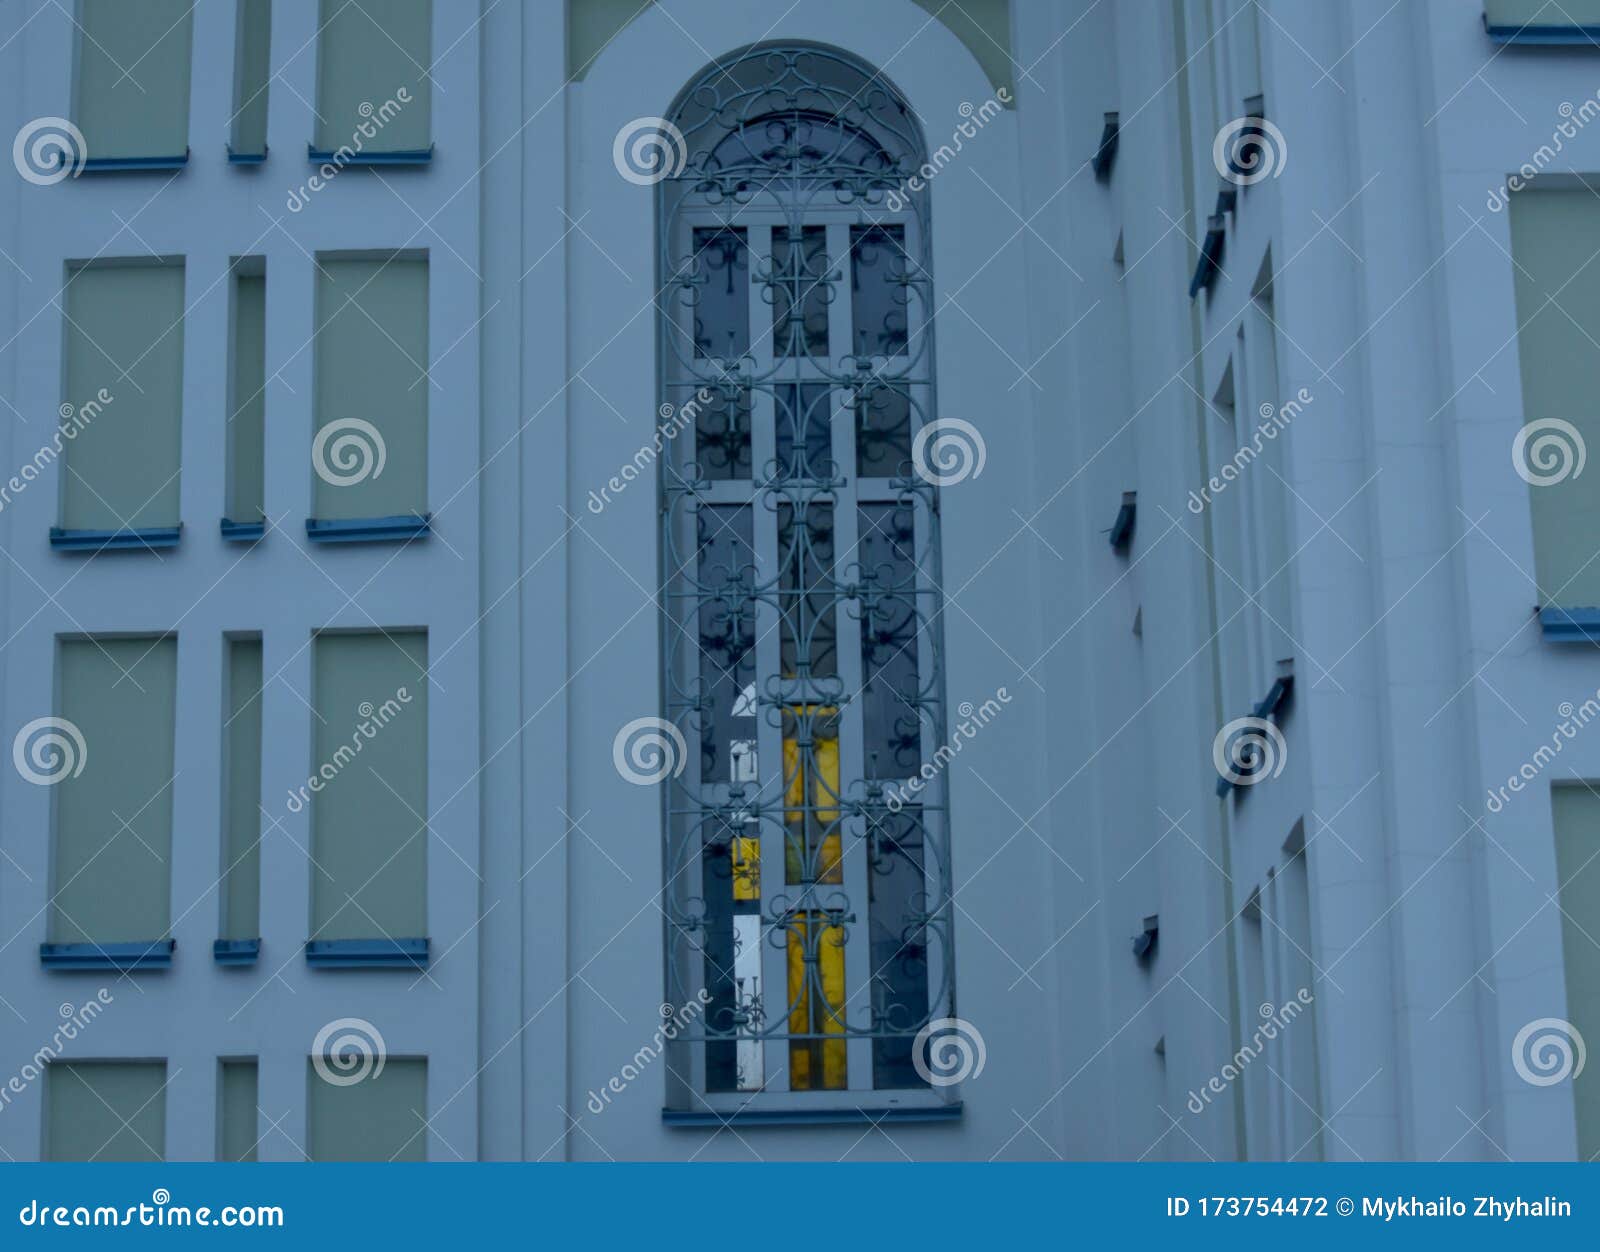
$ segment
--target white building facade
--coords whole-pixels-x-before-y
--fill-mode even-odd
[[[0,428],[4,726],[16,766],[0,778],[0,1150],[10,1159],[1566,1159],[1600,1152],[1600,1096],[1580,1067],[1600,985],[1600,898],[1583,876],[1600,827],[1598,604],[1582,371],[1600,336],[1597,13],[1517,2],[958,0],[380,2],[11,0],[0,6],[0,88],[18,173],[0,181]]]

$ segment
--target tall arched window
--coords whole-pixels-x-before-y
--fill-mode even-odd
[[[758,46],[707,70],[683,92],[663,136],[682,164],[658,185],[663,410],[682,431],[661,458],[665,710],[692,748],[687,768],[666,787],[667,1000],[705,1006],[683,1031],[674,1099],[696,1108],[738,1106],[754,1091],[796,1104],[839,1102],[834,1092],[927,1087],[913,1044],[928,1024],[953,1015],[952,898],[942,767],[945,718],[940,640],[939,525],[936,477],[913,472],[935,412],[929,225],[920,127],[887,81],[846,54],[816,46]]]

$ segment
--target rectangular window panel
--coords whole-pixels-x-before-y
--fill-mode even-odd
[[[271,0],[238,0],[234,92],[234,110],[230,146],[233,153],[240,155],[264,155],[267,149],[268,99],[271,73],[270,54]]]
[[[313,938],[324,940],[426,937],[427,765],[427,634],[420,632],[320,634],[314,643],[315,782],[310,804],[313,817]]]
[[[166,1062],[53,1062],[47,1066],[46,1157],[52,1161],[149,1162],[164,1161]]]
[[[751,433],[753,401],[751,389],[743,388],[730,392],[707,389],[685,389],[683,403],[695,403],[695,462],[701,478],[709,481],[750,480],[752,467]],[[707,397],[702,401],[697,398],[698,394]]]
[[[694,253],[693,268],[696,284],[691,291],[696,357],[737,358],[749,350],[749,309],[750,293],[749,264],[745,230],[736,228],[700,228],[693,232]]]
[[[88,160],[183,157],[187,153],[193,1],[189,0],[78,0],[76,123],[83,134]]]
[[[833,505],[813,502],[800,507],[798,525],[795,506],[784,502],[777,507],[779,569],[780,651],[781,676],[786,680],[827,679],[837,676],[837,624],[832,570],[834,553]]]
[[[878,383],[867,383],[856,388],[851,392],[856,422],[857,474],[861,477],[901,477],[910,474],[912,445],[910,397],[904,388]]]
[[[1600,560],[1594,560],[1594,536],[1600,532],[1600,477],[1560,472],[1576,468],[1577,438],[1590,448],[1600,447],[1600,393],[1592,383],[1600,373],[1600,350],[1588,329],[1600,324],[1600,270],[1580,263],[1600,250],[1600,203],[1588,191],[1537,189],[1510,196],[1510,225],[1525,429],[1515,449],[1519,471],[1529,480],[1539,601],[1540,605],[1581,606],[1600,604]]]
[[[773,354],[777,357],[828,355],[829,303],[828,260],[826,252],[826,228],[822,226],[804,226],[797,242],[784,227],[772,231],[772,290],[774,338]]]
[[[834,462],[832,446],[832,392],[826,384],[785,384],[774,386],[775,420],[775,445],[780,477],[830,481],[834,476]]]
[[[422,1161],[426,1159],[427,1060],[387,1057],[380,1073],[375,1070],[358,1082],[342,1085],[328,1082],[319,1071],[319,1057],[308,1061],[308,1154],[313,1161],[355,1161],[359,1162]]]
[[[179,487],[184,324],[184,266],[180,263],[92,264],[69,270],[65,294],[66,401],[77,413],[78,434],[67,443],[63,455],[62,525],[68,529],[112,530],[175,526],[180,522]],[[87,421],[84,406],[93,404],[99,411]]]
[[[428,264],[425,258],[393,257],[355,259],[318,258],[315,411],[313,453],[315,517],[325,520],[419,515],[427,512],[428,332]]]
[[[793,914],[788,920],[787,960],[791,1042],[789,1050],[791,1090],[842,1090],[848,1088],[847,1045],[844,1034],[845,973],[845,931],[818,911]]]
[[[252,522],[264,519],[264,427],[266,378],[265,363],[265,278],[259,258],[246,258],[237,263],[233,292],[230,355],[230,413],[227,437],[227,516],[233,521]]]
[[[54,788],[56,832],[50,940],[61,943],[147,943],[168,936],[170,903],[177,642],[170,638],[64,639],[59,650],[59,695],[60,779]],[[48,761],[48,746],[40,739],[32,764]]]
[[[218,1110],[218,1159],[227,1162],[257,1161],[258,1133],[258,1063],[253,1059],[222,1062],[220,1066]]]
[[[1600,929],[1600,867],[1589,864],[1600,851],[1600,800],[1586,785],[1553,787],[1552,796],[1567,1002],[1565,1016],[1580,1037],[1593,1040],[1600,1037],[1600,951],[1593,942]],[[1586,1067],[1571,1080],[1576,1114],[1579,1159],[1591,1161],[1600,1150],[1600,1079]]]
[[[852,227],[851,234],[852,281],[852,315],[855,337],[854,351],[865,356],[903,356],[907,350],[907,314],[910,290],[908,285],[909,269],[902,225]]]
[[[259,938],[262,724],[262,642],[256,638],[230,640],[227,645],[228,696],[223,734],[225,781],[225,842],[223,852],[223,939]]]
[[[366,153],[414,152],[431,147],[432,0],[385,0],[381,3],[322,0],[319,24],[319,69],[317,149],[332,153],[344,148]]]

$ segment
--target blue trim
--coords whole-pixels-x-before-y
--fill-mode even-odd
[[[392,541],[426,537],[430,533],[431,517],[430,513],[373,518],[322,520],[311,518],[306,519],[307,536],[310,540],[331,543]]]
[[[225,540],[239,542],[253,542],[261,540],[265,534],[265,521],[245,522],[234,521],[223,517],[220,523],[221,535]]]
[[[102,172],[130,172],[176,170],[184,168],[189,162],[190,153],[187,146],[182,155],[135,157],[89,157],[82,163],[82,171],[87,173]]]
[[[1548,642],[1561,643],[1600,643],[1600,607],[1544,607],[1539,610],[1539,619],[1544,639]]]
[[[1134,492],[1125,492],[1120,508],[1110,532],[1110,544],[1113,550],[1120,553],[1124,551],[1131,540],[1135,528],[1136,516],[1136,502]]]
[[[234,151],[230,143],[227,147],[227,159],[230,164],[247,166],[260,165],[266,161],[269,149],[265,144],[259,153]]]
[[[406,968],[420,970],[428,967],[430,939],[426,938],[403,938],[395,939],[307,940],[305,952],[308,965],[323,968]]]
[[[1219,213],[1208,218],[1208,228],[1194,275],[1189,286],[1189,298],[1194,299],[1202,289],[1208,290],[1220,269],[1225,233],[1224,218]]]
[[[1117,112],[1107,112],[1101,138],[1096,152],[1091,162],[1093,173],[1096,179],[1103,181],[1108,178],[1113,167],[1119,144],[1119,116]]]
[[[1485,12],[1483,22],[1488,37],[1497,44],[1592,46],[1600,44],[1600,26],[1571,24],[1528,24],[1517,26],[1491,26]]]
[[[218,965],[243,966],[255,964],[259,956],[261,943],[260,938],[230,940],[220,939],[213,942],[213,959]]]
[[[686,1110],[662,1109],[663,1125],[689,1128],[718,1128],[722,1126],[869,1125],[891,1123],[959,1122],[963,1115],[963,1103],[956,1102],[939,1106],[921,1107],[782,1109],[745,1107],[726,1114],[709,1110]]]
[[[426,149],[396,151],[392,152],[371,152],[353,153],[342,162],[336,160],[337,152],[318,150],[308,143],[308,160],[316,164],[328,163],[345,166],[370,166],[425,165],[431,162],[435,145],[430,144]]]
[[[107,531],[50,527],[49,544],[58,550],[79,551],[126,550],[133,549],[174,547],[178,545],[182,528],[180,524],[175,526]]]
[[[165,969],[171,966],[176,939],[169,938],[146,943],[142,942],[97,944],[93,943],[41,943],[40,948],[41,963],[45,968],[61,970],[116,970]]]

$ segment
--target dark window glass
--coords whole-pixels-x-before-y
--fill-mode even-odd
[[[731,228],[704,228],[694,231],[694,258],[691,264],[692,284],[685,296],[693,304],[695,357],[738,357],[749,350],[749,287],[748,256],[744,230]]]
[[[855,351],[862,355],[894,356],[906,354],[907,348],[908,267],[902,225],[852,227],[851,236],[852,274],[852,318],[855,331]]]

